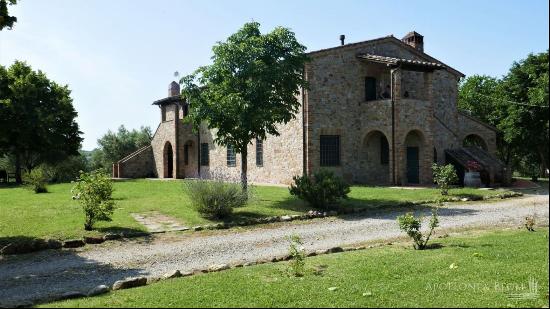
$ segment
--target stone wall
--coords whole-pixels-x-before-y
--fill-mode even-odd
[[[263,142],[263,166],[256,166],[256,141],[252,141],[248,148],[248,156],[247,160],[248,178],[249,182],[291,184],[293,176],[303,174],[303,149],[302,120],[302,110],[300,109],[293,120],[286,124],[281,124],[277,126],[280,136],[269,136]],[[217,145],[213,142],[215,134],[215,131],[208,130],[204,125],[201,129],[200,140],[201,143],[208,143],[210,163],[209,166],[201,166],[201,177],[206,178],[211,178],[214,173],[220,173],[232,180],[238,181],[240,176],[241,168],[241,155],[236,154],[236,165],[232,167],[227,166],[227,147]]]
[[[310,87],[307,93],[307,147],[308,161],[307,168],[308,174],[320,168],[320,135],[329,134],[339,134],[341,141],[341,165],[334,167],[325,167],[344,177],[347,181],[360,182],[370,182],[369,175],[386,172],[392,175],[395,166],[396,182],[406,184],[405,174],[406,170],[406,138],[410,131],[420,132],[423,140],[420,162],[420,183],[431,184],[431,163],[433,159],[434,130],[433,119],[434,107],[430,98],[440,91],[432,89],[440,87],[438,79],[448,78],[447,74],[436,78],[429,73],[402,71],[396,73],[395,106],[395,142],[396,150],[395,165],[392,157],[391,100],[365,101],[365,90],[364,85],[365,77],[374,75],[384,79],[380,64],[366,62],[357,58],[357,54],[366,53],[417,60],[422,60],[417,55],[390,41],[378,40],[341,48],[324,51],[312,54],[312,61],[305,67]],[[374,131],[380,131],[388,140],[390,148],[390,165],[381,170],[369,169],[369,158],[364,149],[366,137]],[[405,90],[409,93],[409,98],[404,97]],[[386,68],[386,77],[390,70]]]
[[[497,148],[497,134],[496,129],[474,118],[463,113],[459,113],[458,116],[459,129],[458,138],[461,147],[464,140],[467,136],[472,135],[476,136],[480,138],[484,141],[487,146],[488,152],[496,156]]]
[[[152,147],[151,146],[147,146],[143,147],[130,155],[116,163],[115,165],[118,170],[117,177],[122,178],[144,178],[156,176],[154,170],[155,166]]]
[[[191,124],[185,123],[180,120],[178,124],[178,168],[179,166],[178,178],[198,178],[198,167],[199,161],[198,146],[199,148],[197,134],[193,132]],[[186,163],[185,156],[185,150],[186,144],[188,149],[188,157]],[[183,117],[183,114],[180,115]]]

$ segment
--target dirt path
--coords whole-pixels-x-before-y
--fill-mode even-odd
[[[26,255],[5,257],[0,262],[0,307],[33,302],[43,302],[70,291],[85,293],[99,284],[111,284],[116,280],[139,275],[158,276],[173,270],[190,271],[194,269],[203,269],[213,264],[228,264],[267,259],[286,254],[288,249],[287,236],[294,234],[300,235],[304,241],[306,250],[310,251],[371,241],[382,241],[402,236],[395,222],[396,216],[403,213],[398,211],[382,211],[361,217],[328,218],[298,223],[296,222],[253,228],[242,231],[223,231],[187,234],[176,234],[170,233],[152,238],[120,242],[112,242],[77,250],[52,250]],[[487,203],[451,204],[440,211],[441,231],[453,229],[490,227],[495,226],[520,226],[525,216],[530,215],[536,212],[539,224],[548,225],[548,194]]]

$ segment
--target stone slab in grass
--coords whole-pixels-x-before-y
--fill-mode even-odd
[[[189,229],[188,227],[182,225],[177,219],[161,213],[159,212],[151,212],[147,213],[132,213],[131,215],[136,221],[145,226],[148,231],[154,233],[164,232],[171,231],[181,231]]]

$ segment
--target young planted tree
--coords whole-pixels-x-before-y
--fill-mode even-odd
[[[286,28],[278,27],[268,34],[261,34],[259,22],[246,23],[237,33],[232,35],[224,42],[220,42],[213,47],[213,64],[200,68],[192,74],[181,79],[183,86],[182,93],[190,105],[190,120],[197,130],[203,122],[211,129],[216,129],[215,142],[220,145],[234,147],[235,151],[241,154],[241,181],[243,190],[247,191],[247,146],[256,138],[265,139],[267,135],[278,135],[277,124],[286,123],[294,118],[300,107],[297,97],[302,87],[307,87],[303,72],[307,57],[305,53],[306,48],[297,41],[293,32]]]
[[[29,172],[38,165],[45,163],[55,164],[72,155],[77,155],[82,140],[78,125],[75,120],[78,115],[72,104],[71,92],[67,86],[62,86],[48,79],[43,72],[34,70],[24,62],[17,61],[7,69],[0,65],[0,156],[7,155],[13,158],[14,162],[17,182],[21,183],[22,168]]]
[[[92,230],[94,225],[98,221],[111,221],[111,215],[113,214],[115,203],[113,200],[112,195],[113,191],[112,182],[109,175],[100,171],[95,171],[88,173],[82,173],[72,189],[73,199],[77,200],[81,205],[85,214],[85,221],[84,226],[85,230]]]
[[[432,166],[433,178],[435,182],[438,186],[442,195],[446,196],[447,195],[452,184],[458,182],[458,177],[455,169],[452,164],[443,165],[439,165],[435,163]]]

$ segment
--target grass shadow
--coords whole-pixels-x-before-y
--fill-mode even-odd
[[[0,237],[0,255],[24,254],[42,250],[50,248],[50,244],[45,240],[40,238],[25,236],[9,236],[5,237]]]
[[[140,229],[127,227],[111,226],[113,227],[108,227],[94,228],[94,230],[99,232],[103,234],[115,234],[132,237],[139,236],[146,236],[151,234],[146,231],[146,229]]]
[[[434,250],[441,249],[445,247],[443,244],[439,243],[431,243],[427,245],[424,249],[425,250]]]

